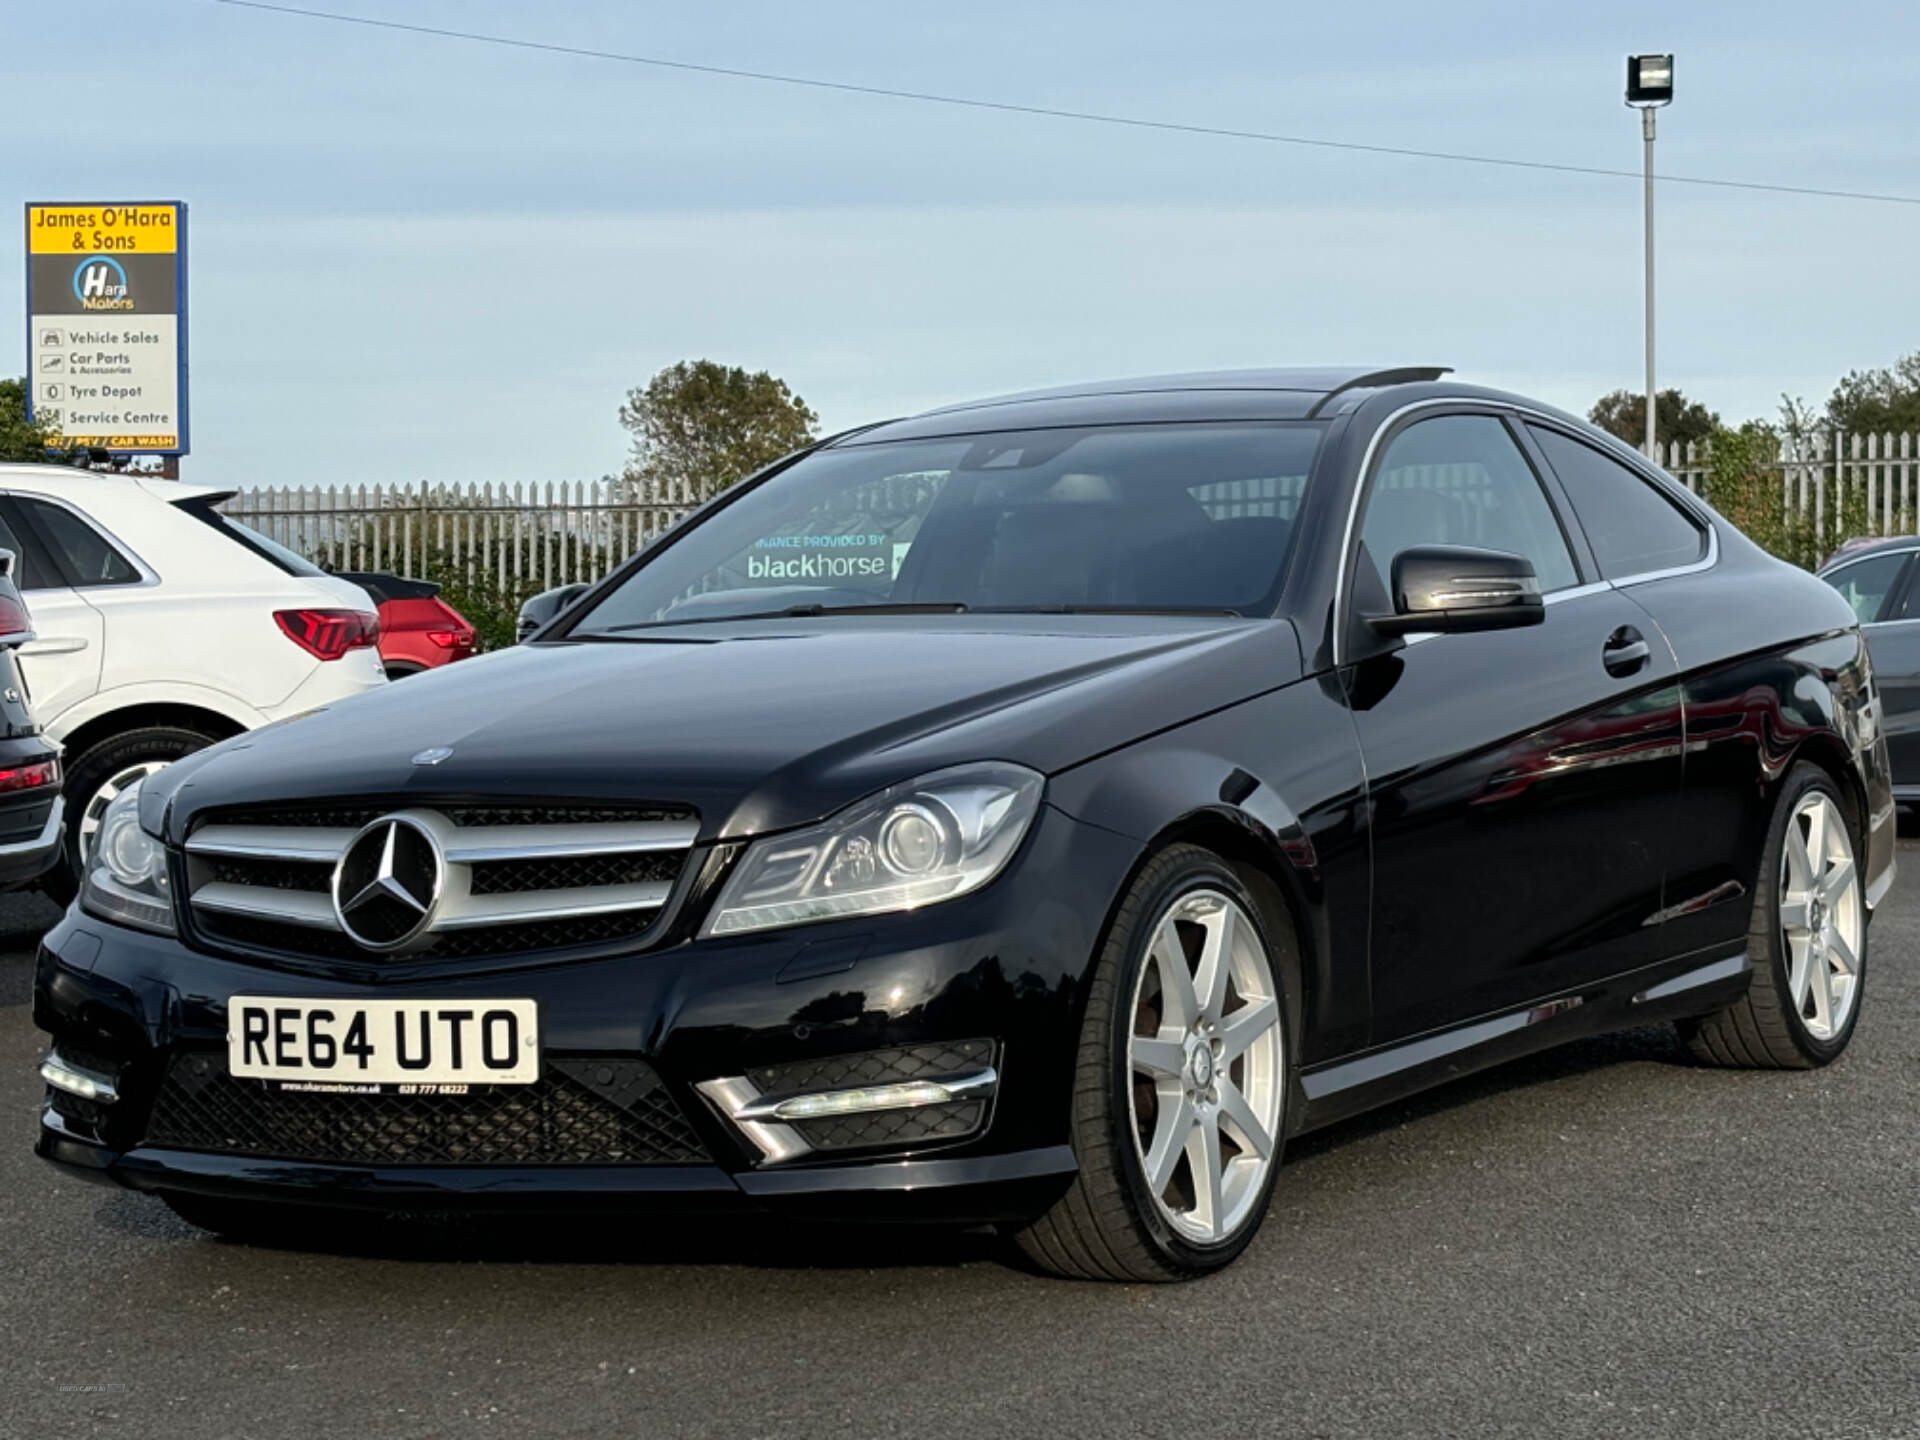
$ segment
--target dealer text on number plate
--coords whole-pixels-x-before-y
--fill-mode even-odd
[[[231,1075],[326,1088],[376,1086],[444,1086],[531,1084],[539,1078],[538,1010],[534,1000],[372,1000],[234,996],[229,1003],[229,1068]]]

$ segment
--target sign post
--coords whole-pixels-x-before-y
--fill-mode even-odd
[[[28,414],[71,446],[103,449],[115,457],[177,457],[188,453],[186,205],[180,202],[27,204]]]

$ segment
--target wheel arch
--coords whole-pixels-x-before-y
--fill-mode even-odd
[[[137,701],[96,714],[60,737],[69,759],[76,758],[102,741],[130,731],[157,726],[174,726],[206,733],[215,740],[225,739],[254,727],[230,714],[201,705],[179,701]]]
[[[1263,901],[1276,907],[1293,936],[1292,955],[1275,959],[1283,967],[1295,1026],[1294,1045],[1313,1030],[1318,1009],[1332,992],[1328,914],[1313,846],[1295,812],[1275,790],[1224,757],[1201,751],[1153,749],[1129,756],[1096,777],[1074,777],[1078,783],[1057,787],[1052,802],[1071,816],[1138,839],[1141,847],[1110,901],[1093,954],[1103,951],[1122,903],[1152,858],[1175,844],[1190,844],[1211,851],[1240,871]]]

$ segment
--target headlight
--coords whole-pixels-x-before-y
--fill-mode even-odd
[[[81,907],[102,919],[163,934],[173,934],[175,930],[167,857],[163,842],[145,832],[139,824],[139,781],[117,794],[107,807],[93,840],[80,893]]]
[[[703,932],[708,935],[730,935],[841,917],[907,910],[972,892],[992,880],[1012,857],[1038,808],[1044,781],[1039,774],[1012,764],[990,763],[949,769],[879,793],[813,828],[753,842],[723,891]]]

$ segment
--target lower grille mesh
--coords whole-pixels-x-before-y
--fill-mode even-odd
[[[693,1164],[710,1160],[694,1130],[656,1072],[642,1061],[621,1057],[549,1057],[542,1078],[532,1085],[477,1088],[465,1095],[321,1094],[275,1091],[266,1082],[232,1078],[221,1054],[195,1053],[176,1057],[167,1069],[148,1125],[147,1144],[206,1152],[344,1164],[405,1165]]]

